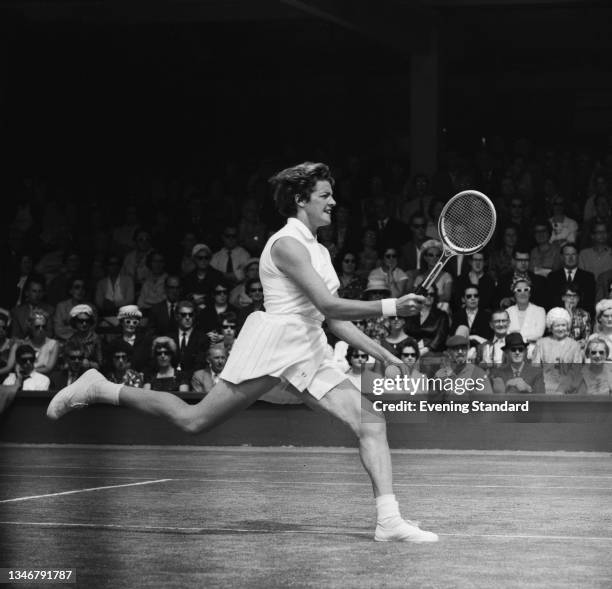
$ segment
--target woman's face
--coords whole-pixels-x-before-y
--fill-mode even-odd
[[[376,234],[373,230],[369,230],[364,233],[363,238],[363,242],[364,246],[371,247],[375,247],[376,245]]]
[[[416,363],[417,359],[417,351],[411,346],[407,346],[402,349],[401,354],[401,359],[403,363],[412,366]]]
[[[357,259],[355,255],[347,253],[343,256],[342,261],[342,273],[348,275],[354,274],[356,269]]]
[[[603,364],[606,359],[606,348],[604,344],[595,342],[590,345],[588,351],[588,356],[590,359],[592,364]]]
[[[516,302],[521,304],[525,304],[529,303],[530,299],[530,295],[531,289],[528,283],[520,281],[515,286],[514,290],[514,294]]]
[[[569,309],[575,309],[578,304],[579,298],[577,294],[570,291],[567,291],[562,297],[565,307]]]
[[[390,318],[390,323],[391,331],[397,333],[401,332],[404,328],[405,322],[404,318],[399,316],[398,316]]]
[[[569,326],[567,321],[558,320],[560,321],[554,321],[551,327],[551,331],[554,338],[559,340],[563,339],[568,336],[569,330]]]
[[[383,258],[383,264],[386,269],[392,270],[396,268],[398,263],[398,255],[396,250],[392,248],[388,248],[384,253]]]
[[[602,328],[606,329],[607,330],[612,330],[612,309],[608,309],[602,313],[600,317],[600,321]]]
[[[171,364],[171,353],[169,349],[164,347],[160,347],[155,350],[156,361],[158,368],[168,368]]]
[[[78,332],[85,333],[89,331],[91,326],[91,317],[85,314],[81,314],[75,317],[75,321],[76,325],[76,329]]]
[[[433,268],[441,256],[441,252],[439,248],[432,247],[427,249],[424,254],[424,258],[426,263],[430,269]]]
[[[504,235],[504,242],[506,246],[513,247],[516,245],[517,241],[517,233],[514,228],[509,228],[505,230]]]
[[[429,308],[433,305],[435,298],[436,292],[434,288],[431,288],[426,291],[424,306],[428,308]]]
[[[20,262],[20,271],[21,275],[27,275],[32,271],[33,267],[33,260],[31,256],[27,255],[22,255]]]
[[[121,323],[124,336],[125,335],[130,335],[130,336],[135,334],[137,329],[140,324],[140,319],[133,317],[127,317],[123,319],[122,318]]]
[[[350,364],[352,368],[360,368],[366,364],[368,356],[365,352],[361,351],[354,351],[350,358]]]
[[[234,341],[236,334],[236,324],[231,321],[224,320],[222,323],[222,333],[226,341]]]
[[[31,325],[31,334],[33,338],[44,338],[46,335],[46,320],[42,317],[36,317]]]

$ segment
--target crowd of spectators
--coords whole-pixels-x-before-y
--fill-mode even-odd
[[[334,165],[336,206],[333,225],[321,229],[319,239],[329,252],[340,279],[339,297],[373,300],[415,291],[443,253],[436,222],[447,199],[465,188],[483,191],[494,201],[498,214],[497,230],[487,249],[474,255],[454,257],[428,290],[420,317],[371,319],[356,323],[363,331],[390,350],[417,374],[457,373],[468,365],[483,371],[492,392],[612,393],[612,378],[596,376],[612,361],[612,151],[596,155],[588,150],[535,149],[519,141],[511,153],[481,151],[468,155],[447,151],[436,174],[408,176],[401,162],[351,157]],[[217,380],[239,330],[250,313],[264,308],[262,286],[258,276],[258,258],[268,236],[285,222],[274,211],[265,180],[281,164],[269,162],[246,174],[234,163],[213,181],[152,177],[111,198],[98,185],[69,188],[54,181],[31,176],[20,183],[8,208],[1,254],[0,315],[0,381],[8,385],[20,380],[24,389],[57,389],[71,382],[87,367],[99,368],[109,379],[148,389],[207,393]],[[329,337],[337,358],[354,380],[363,369],[379,374],[383,369],[373,358]]]

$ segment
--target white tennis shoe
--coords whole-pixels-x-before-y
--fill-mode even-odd
[[[95,369],[90,369],[85,372],[73,383],[60,390],[52,399],[47,409],[47,417],[51,419],[56,420],[72,410],[83,408],[92,403],[96,402],[96,393],[94,385],[99,382],[107,380],[100,372]]]
[[[416,543],[435,542],[439,540],[438,535],[432,532],[421,530],[418,522],[414,522],[398,518],[392,521],[391,525],[387,526],[377,523],[374,540],[381,542],[412,542]]]

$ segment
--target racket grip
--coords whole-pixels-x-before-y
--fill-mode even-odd
[[[415,291],[415,294],[422,296],[426,296],[427,294],[427,288],[424,287],[422,283],[421,285],[419,285]]]

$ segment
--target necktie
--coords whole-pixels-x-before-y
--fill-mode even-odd
[[[228,256],[226,268],[226,273],[233,273],[233,269],[232,250],[228,250]]]
[[[183,352],[187,345],[187,336],[186,332],[182,332],[182,335],[180,343],[180,350],[181,354]]]
[[[572,282],[572,272],[568,270],[567,273],[567,282]]]
[[[169,308],[169,316],[171,322],[174,319],[176,307],[176,303],[171,303],[170,307]]]

